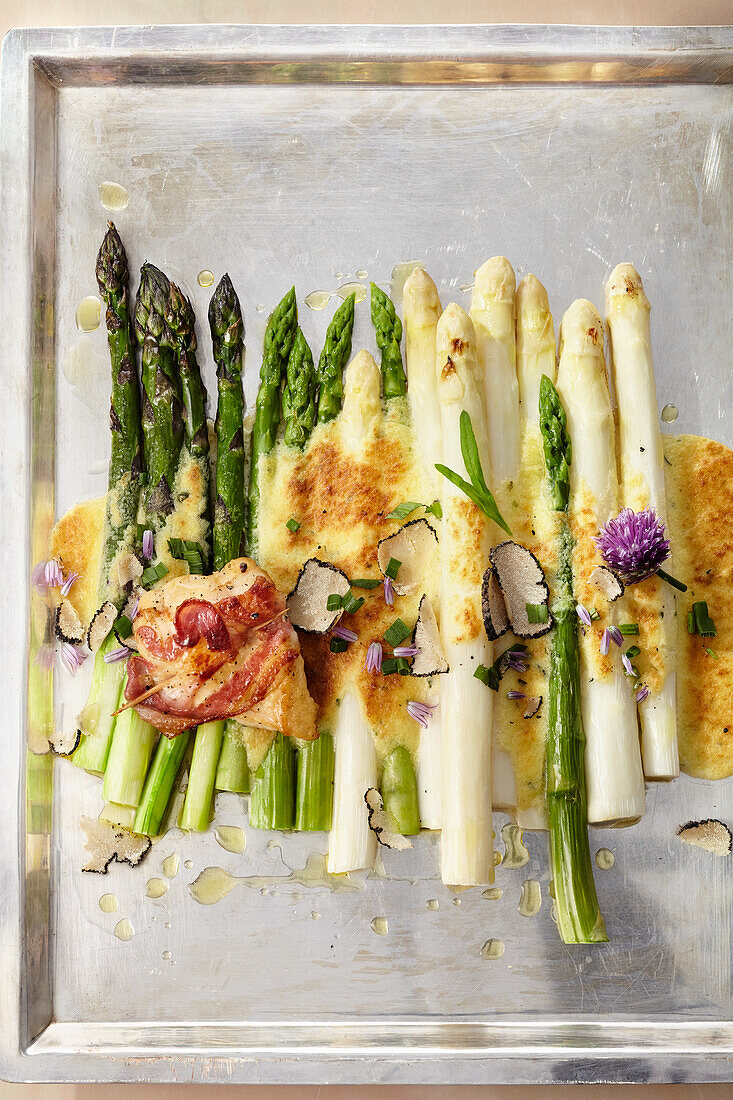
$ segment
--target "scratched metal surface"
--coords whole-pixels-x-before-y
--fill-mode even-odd
[[[4,290],[3,366],[14,414],[2,447],[3,470],[16,470],[5,513],[21,533],[24,567],[2,595],[4,614],[24,638],[27,562],[42,554],[43,525],[79,499],[105,491],[108,369],[104,331],[81,336],[73,320],[78,302],[96,290],[92,268],[106,217],[97,188],[106,179],[125,185],[131,202],[115,217],[134,269],[150,258],[185,286],[203,319],[210,292],[196,285],[199,270],[229,271],[242,298],[247,328],[246,392],[251,405],[266,314],[294,280],[305,334],[317,347],[331,311],[311,312],[302,300],[312,290],[333,290],[358,270],[389,287],[393,264],[419,258],[435,277],[443,299],[467,303],[473,269],[490,254],[507,253],[519,276],[533,270],[547,285],[556,320],[574,297],[587,296],[603,307],[603,283],[615,262],[631,258],[641,271],[651,302],[659,400],[680,407],[676,430],[706,433],[733,445],[731,377],[731,81],[728,31],[506,28],[206,28],[25,32],[10,39],[2,61],[4,269],[18,275]],[[733,1068],[732,883],[728,862],[678,844],[674,830],[688,818],[733,816],[733,784],[688,779],[649,788],[647,816],[635,829],[592,832],[592,847],[612,849],[616,866],[595,876],[611,942],[595,949],[563,947],[552,922],[546,837],[526,834],[530,860],[522,869],[497,868],[498,901],[476,891],[453,895],[438,882],[436,837],[422,836],[411,853],[385,853],[386,877],[357,876],[360,889],[343,894],[289,884],[241,884],[214,907],[198,906],[186,887],[205,866],[218,865],[239,876],[283,876],[326,847],[325,836],[273,837],[248,829],[244,801],[220,795],[216,821],[246,827],[245,855],[222,851],[212,835],[167,834],[138,870],[113,866],[106,877],[84,875],[80,819],[101,809],[101,784],[63,762],[33,761],[54,792],[52,829],[25,811],[23,653],[7,653],[12,688],[3,748],[2,858],[9,888],[2,906],[2,1075],[18,1079],[374,1081],[726,1080]],[[173,851],[182,863],[163,899],[147,900],[144,885]],[[523,880],[540,881],[543,906],[531,920],[516,911]],[[66,722],[76,704],[63,677],[55,684],[57,721]],[[356,345],[373,346],[366,301],[357,307]],[[482,960],[480,946],[492,936],[506,945],[500,960]],[[121,943],[112,931],[122,916],[132,921],[134,938]],[[208,383],[214,376],[204,328],[199,338]],[[117,914],[100,912],[104,892],[118,895]],[[386,937],[370,930],[375,915],[388,918]]]

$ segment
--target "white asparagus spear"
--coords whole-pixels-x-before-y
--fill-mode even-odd
[[[360,701],[353,692],[347,690],[340,702],[334,738],[335,753],[333,818],[330,835],[327,866],[330,873],[341,873],[372,866],[376,853],[376,836],[369,826],[368,811],[364,796],[368,788],[377,787],[377,758],[371,731],[364,717]]]
[[[533,274],[528,274],[521,281],[516,290],[516,357],[520,407],[521,428],[524,445],[528,431],[542,442],[539,427],[539,390],[542,374],[547,375],[554,383],[556,372],[556,351],[553,320],[545,287]]]
[[[666,499],[663,457],[651,346],[649,317],[650,305],[638,273],[630,263],[622,263],[615,268],[608,283],[606,309],[611,344],[613,377],[618,407],[621,503],[635,512],[651,506],[666,524]],[[644,677],[650,693],[639,705],[642,735],[641,746],[645,776],[650,779],[671,779],[679,774],[675,689],[675,600],[672,588],[656,577],[631,592],[632,604],[643,628],[648,625],[654,636],[645,657],[654,665]]]
[[[605,657],[599,648],[604,630],[626,619],[622,599],[609,603],[590,579],[591,573],[602,561],[593,539],[601,526],[618,513],[619,496],[614,421],[603,349],[603,321],[590,301],[577,300],[567,309],[561,324],[557,389],[566,412],[573,449],[570,471],[570,523],[576,543],[573,555],[573,580],[575,596],[585,607],[596,606],[602,617],[581,632],[581,707],[586,739],[585,754],[588,820],[592,824],[629,824],[639,819],[646,809],[636,710],[631,681],[624,671],[619,650],[611,640]]]
[[[340,702],[334,735],[334,793],[332,826],[329,838],[328,869],[330,873],[342,873],[372,865],[376,852],[376,841],[368,822],[368,810],[363,797],[367,789],[378,785],[378,768],[374,740],[356,692],[347,689]],[[373,357],[364,349],[355,354],[344,375],[344,399],[338,423],[343,445],[357,455],[378,429],[382,415],[381,388],[381,372]]]
[[[441,575],[440,621],[444,652],[450,667],[441,685],[442,725],[442,810],[441,873],[445,884],[473,886],[494,880],[491,810],[491,751],[492,693],[473,673],[480,663],[488,667],[492,661],[491,648],[483,628],[480,600],[481,579],[489,549],[488,520],[462,492],[447,481],[443,489],[442,535],[440,545]],[[467,477],[460,446],[460,414],[464,409],[470,415],[482,462],[489,466],[485,419],[474,329],[468,314],[456,304],[448,305],[437,326],[436,359],[444,464],[462,476]]]
[[[436,374],[436,331],[442,305],[435,284],[424,268],[416,267],[405,283],[403,294],[403,311],[406,342],[406,362],[408,382],[408,398],[415,440],[431,493],[442,498],[443,486],[437,483],[443,481],[435,470],[435,463],[442,460],[441,426]],[[421,731],[417,757],[417,777],[420,818],[422,827],[435,830],[441,828],[441,726],[440,683],[443,677],[439,675],[431,688],[429,702],[439,704],[427,719],[428,727]]]
[[[508,260],[501,255],[488,260],[476,270],[470,311],[476,334],[477,354],[482,378],[488,438],[489,467],[484,469],[484,474],[494,493],[500,512],[509,519],[510,486],[514,485],[519,474],[521,452],[519,402],[515,353],[515,274]],[[492,803],[498,808],[514,814],[517,809],[517,789],[512,759],[500,744],[501,731],[507,727],[509,719],[509,706],[503,696],[496,700],[493,710],[492,757]],[[492,527],[489,534],[494,544],[507,536]]]

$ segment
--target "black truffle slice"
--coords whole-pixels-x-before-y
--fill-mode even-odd
[[[343,614],[343,608],[328,609],[328,598],[335,595],[342,598],[350,592],[350,585],[347,575],[332,563],[310,558],[303,566],[299,574],[294,588],[288,596],[286,602],[291,623],[297,628],[310,633],[324,634],[333,627]]]
[[[413,643],[419,650],[418,654],[412,659],[411,672],[412,676],[425,677],[447,673],[450,669],[443,652],[436,617],[428,596],[424,594],[420,601],[417,620],[413,634]]]
[[[549,612],[549,589],[540,563],[528,549],[508,539],[492,549],[490,556],[503,596],[512,632],[519,638],[539,637],[549,632],[553,625],[553,619]],[[534,623],[529,621],[527,604],[547,608],[547,621]]]

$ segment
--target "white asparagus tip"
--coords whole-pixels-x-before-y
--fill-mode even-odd
[[[366,349],[360,349],[353,356],[346,369],[344,379],[344,385],[350,388],[358,387],[357,393],[365,385],[370,386],[377,377],[381,377],[381,371],[373,357]]]
[[[526,346],[530,344],[554,344],[553,318],[550,309],[547,291],[545,287],[536,276],[530,273],[521,280],[516,291],[517,339],[517,343]]]
[[[440,313],[440,301],[436,285],[427,271],[423,267],[417,266],[411,273],[404,285],[403,292],[403,310],[407,310],[409,305],[415,310],[419,307],[423,313],[434,313],[434,317],[430,319],[430,323],[435,323]]]
[[[487,302],[513,302],[516,290],[516,279],[514,270],[508,259],[503,256],[496,256],[487,260],[475,271],[475,282],[472,296],[471,309],[478,309],[484,307]]]
[[[443,359],[443,355],[460,354],[465,342],[475,346],[475,329],[470,316],[458,303],[448,303],[438,322],[436,334],[436,342],[439,353],[439,358]],[[445,363],[438,363],[438,369],[440,373]]]
[[[579,299],[574,301],[566,311],[561,321],[559,342],[560,354],[583,355],[594,354],[599,347],[602,353],[604,340],[603,322],[598,311],[589,300]]]
[[[519,283],[516,290],[516,296],[517,310],[521,309],[530,316],[534,314],[543,315],[550,312],[549,301],[546,288],[534,274],[528,273]]]
[[[615,267],[608,281],[606,289],[606,295],[607,313],[614,304],[619,304],[624,301],[629,301],[639,305],[649,311],[650,304],[645,292],[641,277],[631,262],[622,262]]]

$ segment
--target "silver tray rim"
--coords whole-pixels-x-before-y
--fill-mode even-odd
[[[0,282],[0,363],[20,365],[10,390],[12,412],[0,440],[3,514],[9,531],[17,532],[16,549],[0,593],[4,630],[0,650],[6,674],[5,736],[0,743],[0,863],[5,887],[0,898],[0,1077],[16,1081],[389,1082],[398,1083],[724,1081],[733,1080],[733,1021],[661,1020],[643,1025],[617,1017],[585,1023],[560,1018],[536,1019],[528,1036],[525,1023],[464,1017],[337,1020],[192,1023],[51,1022],[34,1034],[25,978],[26,856],[24,757],[29,528],[31,367],[37,351],[33,299],[40,251],[33,210],[35,155],[33,121],[35,83],[40,77],[53,88],[69,83],[185,83],[197,65],[209,82],[329,80],[372,83],[432,83],[555,82],[732,84],[733,80],[733,27],[587,27],[554,25],[270,26],[209,24],[204,26],[114,27],[13,30],[4,38],[0,79],[0,244],[5,272],[14,273]],[[40,859],[48,871],[49,843]]]

